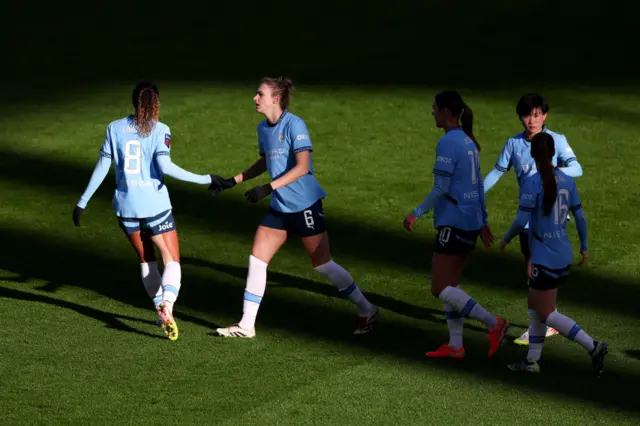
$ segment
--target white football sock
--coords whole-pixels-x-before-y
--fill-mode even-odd
[[[314,269],[329,280],[339,291],[343,297],[347,297],[356,305],[358,313],[361,317],[371,313],[374,309],[373,307],[361,291],[349,273],[343,268],[332,260],[324,264],[314,268]]]
[[[463,315],[468,316],[481,322],[490,330],[497,326],[497,321],[496,317],[487,311],[479,304],[462,290],[457,287],[448,286],[439,294],[439,299],[445,303],[451,305]]]
[[[168,307],[171,312],[173,309],[173,305],[177,299],[181,285],[181,266],[179,262],[172,261],[165,264],[162,276],[163,297],[163,301]]]
[[[456,349],[459,349],[463,347],[463,336],[464,316],[453,306],[444,302],[444,310],[450,334],[449,347]]]
[[[547,316],[546,324],[554,328],[562,335],[577,342],[585,348],[590,353],[592,352],[595,346],[594,340],[572,319],[556,311]]]
[[[540,359],[547,329],[546,325],[542,323],[538,314],[535,309],[529,309],[528,311],[530,319],[529,332],[529,341],[527,359],[529,361],[539,361]]]
[[[140,263],[141,271],[141,277],[146,291],[156,307],[161,303],[163,294],[162,283],[162,277],[160,273],[156,262]]]
[[[267,271],[268,264],[250,254],[249,261],[249,265],[244,295],[243,310],[243,316],[238,325],[244,329],[249,330],[254,329],[257,315],[260,305],[266,289]]]

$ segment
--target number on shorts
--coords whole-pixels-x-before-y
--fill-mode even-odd
[[[532,278],[536,278],[538,276],[539,272],[537,267],[536,266],[532,266],[531,272],[531,276]]]
[[[136,140],[130,140],[125,143],[125,165],[124,169],[125,173],[130,174],[140,174],[141,170],[141,158],[142,154],[141,145],[140,141]]]
[[[471,162],[471,176],[472,184],[476,185],[477,181],[477,170],[479,162],[479,155],[477,151],[475,152],[472,150],[468,150],[468,154],[470,158]]]
[[[558,197],[555,204],[555,224],[559,224],[561,225],[565,223],[568,217],[570,198],[570,194],[569,190],[565,189],[560,189],[558,192]]]
[[[441,229],[441,230],[438,237],[439,241],[440,244],[444,247],[449,240],[450,239],[451,229],[450,227],[445,227]]]
[[[305,210],[303,213],[306,224],[308,228],[312,228],[313,229],[315,225],[314,223],[313,214],[311,210]]]

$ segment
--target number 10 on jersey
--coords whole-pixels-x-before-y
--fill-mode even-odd
[[[140,141],[136,140],[128,140],[125,145],[125,159],[124,157],[125,164],[124,171],[128,174],[140,174],[141,170],[141,158],[142,154],[141,145]]]

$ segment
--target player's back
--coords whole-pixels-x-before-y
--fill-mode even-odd
[[[556,200],[549,216],[544,214],[544,187],[540,173],[533,175],[526,183],[523,192],[524,197],[535,197],[535,207],[531,213],[529,232],[532,263],[542,265],[552,269],[560,269],[572,264],[572,246],[566,231],[568,219],[568,214],[572,206],[579,203],[574,180],[557,169],[553,169],[557,187]]]
[[[483,223],[482,214],[482,207],[480,199],[480,188],[481,172],[479,162],[479,153],[475,143],[462,129],[455,129],[447,132],[443,138],[438,143],[435,173],[440,174],[445,171],[450,171],[446,174],[451,178],[448,193],[436,202],[434,213],[436,228],[442,226],[450,226],[465,230],[477,230],[481,228]]]
[[[118,216],[136,218],[152,217],[171,208],[168,192],[161,173],[158,168],[155,159],[157,155],[169,155],[170,141],[170,129],[164,124],[158,121],[154,126],[150,134],[146,136],[140,135],[131,116],[113,122],[108,126],[107,135],[103,149],[111,155],[115,166],[116,182],[116,189],[113,202],[113,206]]]

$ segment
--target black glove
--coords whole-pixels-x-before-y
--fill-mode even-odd
[[[264,185],[255,187],[245,193],[245,196],[249,202],[255,203],[272,193],[273,189],[270,183]]]
[[[75,226],[78,227],[80,226],[80,217],[82,214],[84,210],[84,209],[78,206],[76,206],[73,212],[73,221]]]
[[[211,183],[208,189],[211,195],[215,196],[224,190],[229,189],[233,187],[237,184],[234,178],[225,179],[218,175],[211,174]]]

